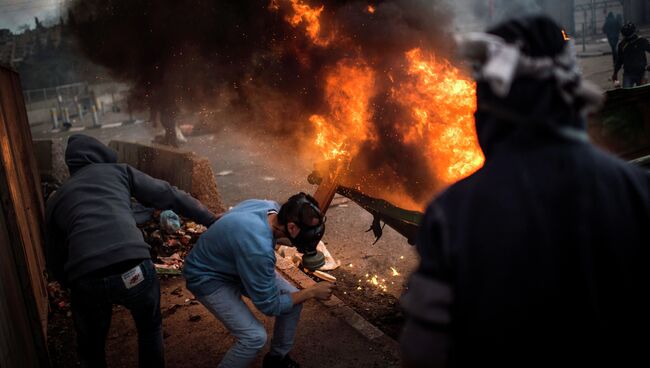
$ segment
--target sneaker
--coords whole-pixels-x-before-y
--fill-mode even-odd
[[[263,363],[263,368],[300,368],[300,366],[297,362],[290,358],[288,354],[283,357],[276,356],[269,353],[267,353],[264,358]]]

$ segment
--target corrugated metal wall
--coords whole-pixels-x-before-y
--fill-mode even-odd
[[[44,204],[42,199],[36,161],[32,151],[32,141],[18,75],[9,69],[0,67],[0,367],[48,367],[49,363],[46,345],[47,312],[48,308],[46,285],[44,278],[43,234],[42,229]]]

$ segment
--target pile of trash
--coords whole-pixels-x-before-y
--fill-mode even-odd
[[[139,225],[143,233],[144,239],[151,247],[152,259],[159,274],[167,274],[176,275],[180,274],[186,255],[192,248],[201,234],[208,229],[204,226],[180,217],[171,210],[164,211],[154,211],[151,216],[151,219]]]
[[[59,282],[48,282],[47,286],[48,296],[51,311],[54,312],[65,314],[69,316],[71,315],[70,305],[70,301],[69,292],[58,283]]]
[[[151,256],[158,274],[175,275],[180,275],[186,255],[192,248],[201,234],[208,229],[204,226],[180,217],[172,211],[168,210],[164,211],[155,210],[147,215],[148,220],[138,225],[142,232],[144,239],[151,247]],[[52,312],[70,315],[70,300],[68,290],[62,287],[58,282],[52,281],[47,286],[50,308]]]

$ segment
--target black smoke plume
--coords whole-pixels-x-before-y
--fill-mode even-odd
[[[197,110],[209,108],[226,99],[231,107],[246,112],[248,124],[260,130],[287,137],[311,133],[308,117],[326,108],[324,97],[325,74],[342,59],[358,56],[382,75],[398,69],[405,52],[416,47],[437,51],[438,55],[446,56],[450,19],[440,0],[339,1],[279,0],[78,0],[69,7],[74,19],[73,26],[81,48],[92,61],[107,68],[115,78],[129,82],[133,87],[131,100],[143,107],[163,105],[175,109]],[[383,172],[390,172],[400,178],[412,197],[421,202],[427,199],[436,183],[426,168],[416,168],[404,162],[423,163],[422,150],[405,145],[393,139],[400,126],[392,119],[404,114],[403,107],[381,98],[386,93],[380,93],[372,100],[376,108],[373,117],[374,128],[380,144],[365,147],[356,159],[358,164],[372,169],[378,180],[382,180]],[[321,34],[337,34],[337,41],[324,46],[316,44],[309,37],[305,23],[294,27],[286,20],[292,13],[292,1],[324,8],[320,16]],[[380,75],[378,83],[388,85],[386,76]],[[367,11],[370,4],[374,11]]]

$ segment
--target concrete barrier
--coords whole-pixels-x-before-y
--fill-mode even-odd
[[[154,177],[167,181],[173,185],[189,193],[199,200],[215,213],[223,212],[224,208],[218,193],[216,180],[209,162],[206,158],[199,156],[192,152],[188,152],[164,146],[143,144],[120,141],[110,141],[109,146],[118,152],[118,161],[126,163]]]
[[[59,184],[63,183],[69,176],[69,173],[64,161],[64,157],[65,147],[62,139],[38,139],[33,141],[33,147],[37,163],[37,165],[41,181],[52,182]]]
[[[167,181],[171,184],[189,193],[216,213],[224,212],[224,208],[218,192],[216,180],[208,160],[193,153],[166,147],[119,141],[110,141],[109,146],[117,151],[119,162],[126,163],[154,177]],[[51,182],[61,184],[70,176],[64,160],[65,144],[64,139],[38,139],[32,141],[39,173],[42,181]]]

